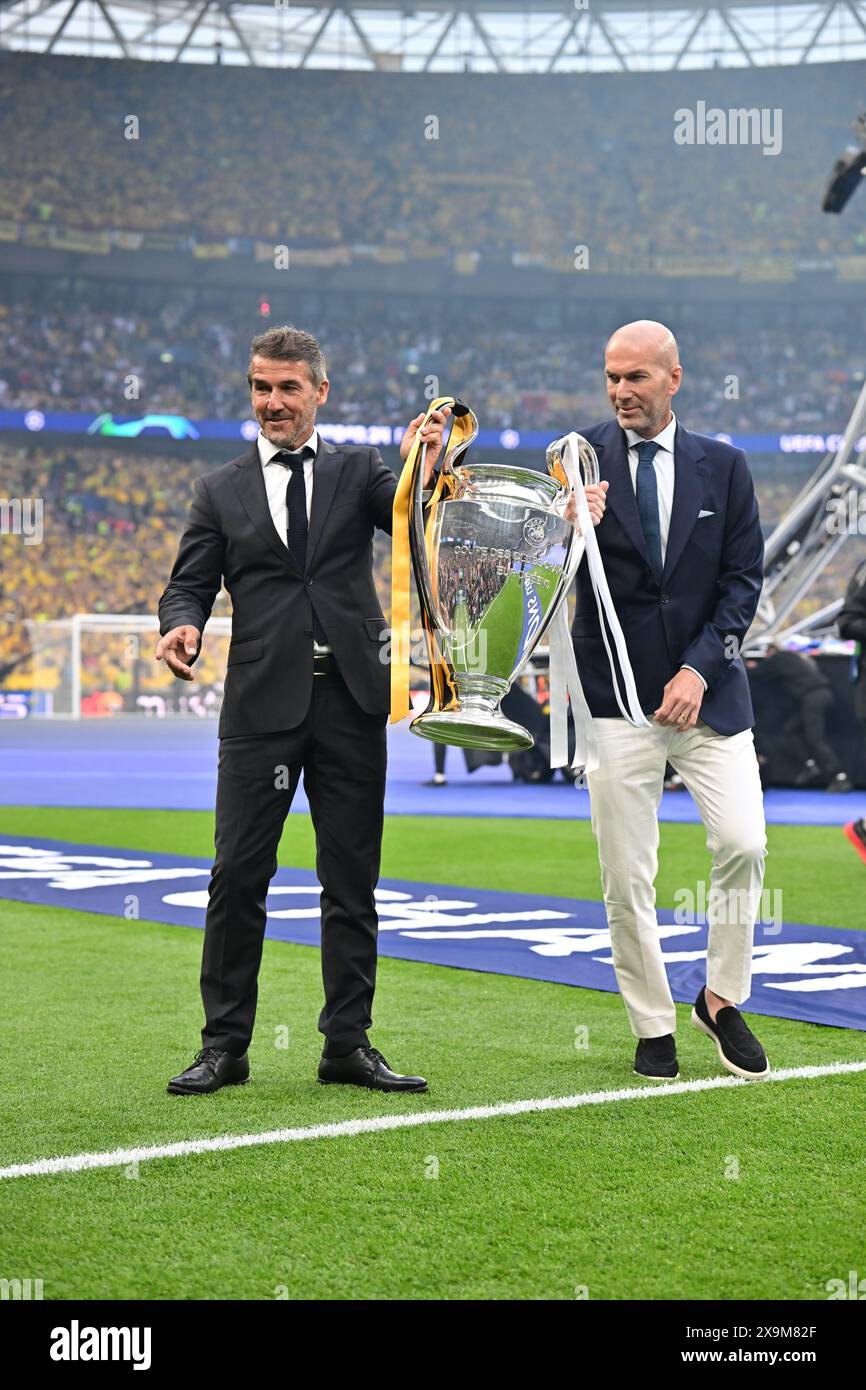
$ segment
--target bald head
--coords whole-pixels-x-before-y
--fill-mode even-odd
[[[614,332],[606,346],[606,354],[613,349],[636,352],[643,355],[649,360],[658,362],[667,369],[672,369],[679,364],[678,347],[673,333],[663,324],[650,320],[638,320],[621,327]]]
[[[666,426],[671,417],[670,400],[679,388],[682,376],[676,339],[666,325],[650,320],[638,320],[618,328],[608,341],[605,351],[605,370],[608,394],[618,421],[623,428],[632,429],[645,438],[651,438]]]

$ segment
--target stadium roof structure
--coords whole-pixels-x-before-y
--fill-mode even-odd
[[[415,4],[378,0],[303,5],[292,0],[45,0],[0,0],[0,49],[130,59],[316,69],[507,73],[635,71],[788,65],[866,58],[866,3],[862,0],[747,0],[713,4],[695,0],[543,0],[428,0]]]

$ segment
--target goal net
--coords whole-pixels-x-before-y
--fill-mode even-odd
[[[23,625],[26,636],[11,670],[7,669],[0,687],[0,718],[43,717],[85,718],[134,714],[155,717],[217,717],[220,711],[231,624],[230,617],[212,617],[206,626],[201,654],[193,668],[195,680],[187,683],[174,677],[163,662],[156,662],[154,652],[159,637],[158,620],[152,615],[80,613],[63,620],[27,620]]]

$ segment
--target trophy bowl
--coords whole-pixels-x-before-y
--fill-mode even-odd
[[[530,749],[535,742],[530,732],[501,713],[500,703],[540,642],[572,582],[584,550],[584,541],[565,513],[569,490],[563,481],[533,469],[504,465],[464,463],[449,468],[449,497],[438,505],[426,536],[419,490],[410,520],[410,545],[421,605],[454,696],[448,709],[431,709],[415,718],[410,727],[416,735],[455,746],[504,752]],[[595,454],[588,445],[581,449],[580,463],[586,484],[599,481]],[[556,444],[548,449],[548,466],[556,472]]]

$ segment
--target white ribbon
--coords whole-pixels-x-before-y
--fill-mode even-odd
[[[616,701],[623,716],[636,727],[649,727],[649,722],[642,712],[625,641],[609,589],[587,501],[579,464],[578,434],[570,432],[560,456],[564,471],[575,494],[581,538],[575,542],[567,588],[575,576],[585,549]],[[570,767],[575,771],[593,772],[599,765],[597,742],[594,733],[591,714],[580,681],[568,626],[566,601],[564,595],[549,629],[550,673],[551,767],[564,766],[568,761],[567,730],[567,707],[570,700],[575,731],[575,753]],[[605,618],[611,631],[625,687],[626,704],[622,699],[606,629]]]

